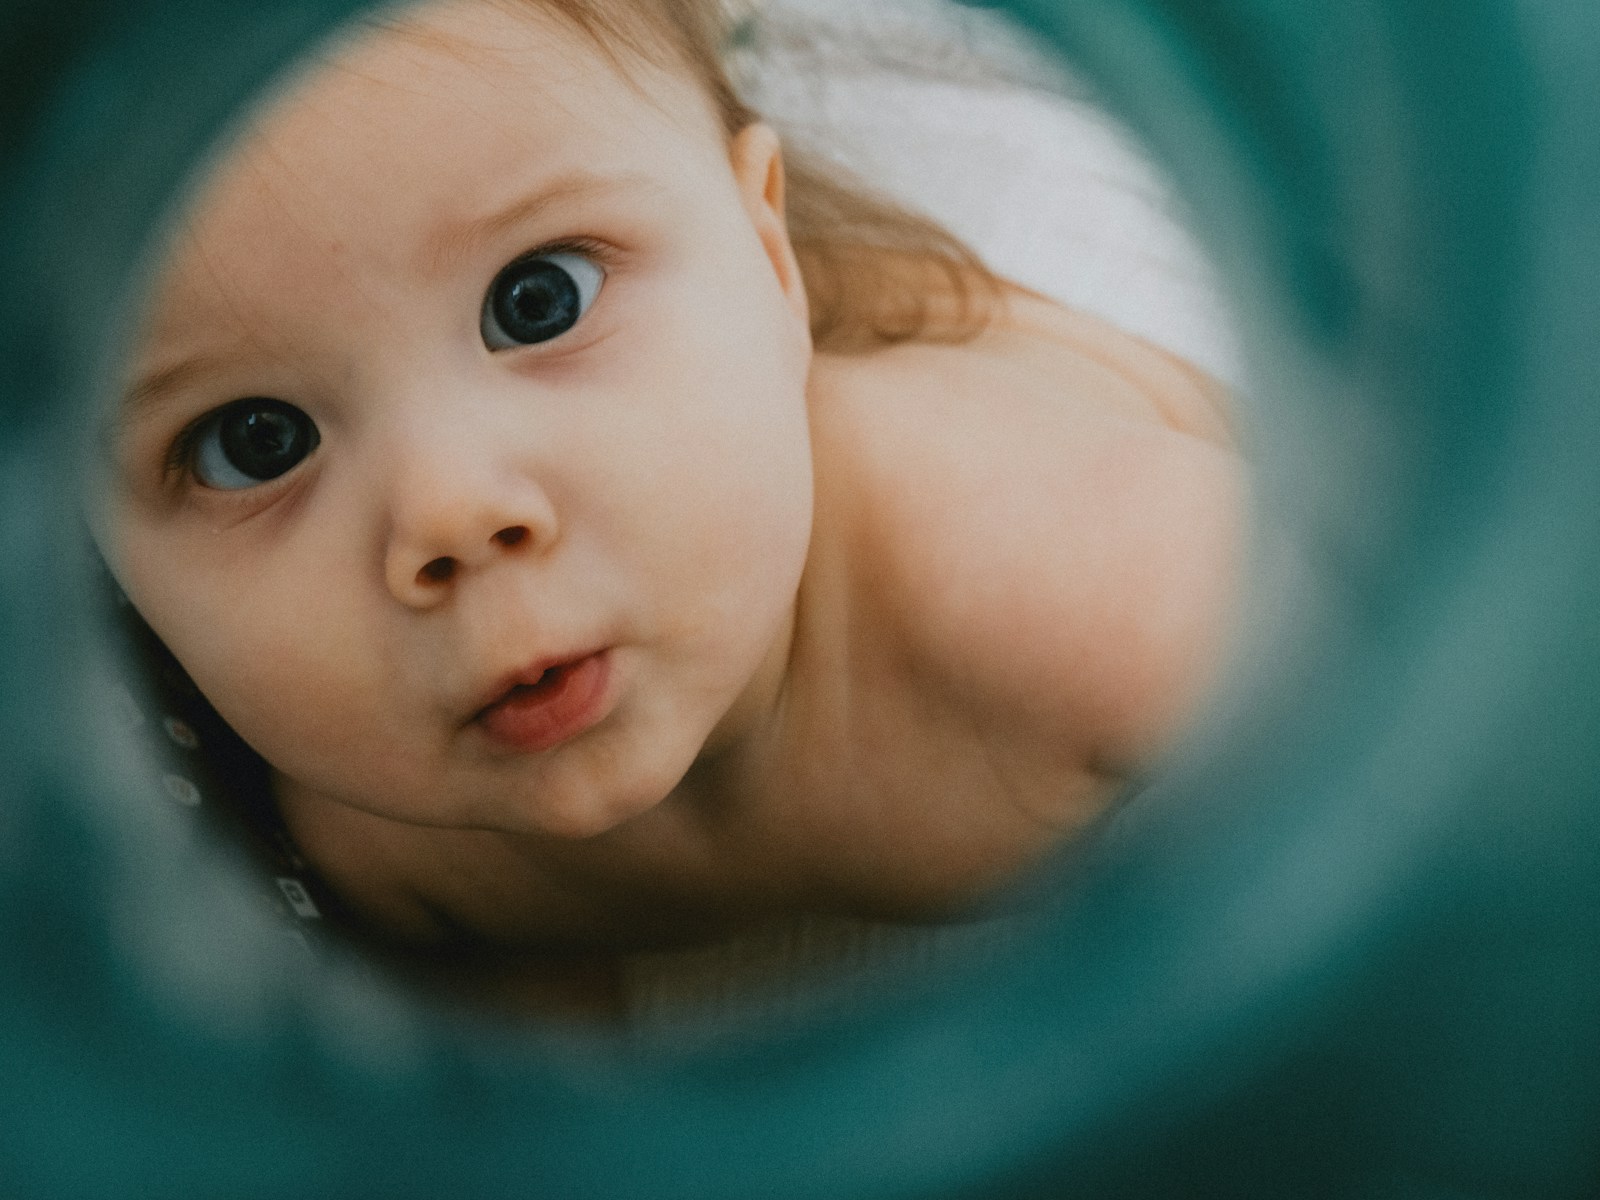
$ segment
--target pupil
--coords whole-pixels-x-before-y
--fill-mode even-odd
[[[292,468],[310,451],[309,436],[305,418],[296,412],[259,406],[238,410],[223,421],[219,432],[222,449],[229,463],[247,477],[262,481],[277,477]]]
[[[578,286],[569,273],[558,265],[543,259],[511,265],[498,279],[494,290],[493,307],[496,320],[506,335],[515,342],[531,344],[551,339],[571,328],[580,317],[581,297]]]

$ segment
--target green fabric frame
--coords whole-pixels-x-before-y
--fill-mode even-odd
[[[1239,303],[1256,383],[1264,504],[1302,540],[1326,593],[1189,767],[1138,803],[1050,892],[1048,918],[1017,952],[794,1027],[632,1041],[491,1028],[384,992],[339,960],[320,966],[249,923],[238,870],[156,807],[116,728],[74,494],[93,393],[116,349],[144,250],[185,174],[274,70],[359,6],[350,0],[4,0],[0,30],[0,873],[0,1195],[27,1200],[120,1197],[763,1197],[1574,1197],[1600,1193],[1600,145],[1600,8],[1590,0],[1345,0],[1017,0],[1003,5],[1091,78],[1176,178]]]

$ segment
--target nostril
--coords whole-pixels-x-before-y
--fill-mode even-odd
[[[447,556],[443,556],[434,559],[423,566],[418,573],[419,581],[425,583],[444,583],[449,581],[455,573],[457,564],[455,559]]]
[[[416,580],[421,586],[433,586],[452,582],[463,564],[456,557],[445,555],[436,557],[424,564],[417,573]],[[491,536],[491,542],[507,548],[517,547],[531,540],[533,534],[527,525],[516,525],[503,528]]]

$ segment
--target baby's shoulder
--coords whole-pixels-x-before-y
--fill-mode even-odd
[[[1029,414],[1052,421],[1113,420],[1156,425],[1227,448],[1235,444],[1231,404],[1225,388],[1192,364],[1089,313],[1068,308],[1021,289],[1009,286],[1001,295],[990,320],[975,337],[956,343],[916,340],[857,355],[818,355],[813,375],[813,409],[818,420],[849,424],[897,422],[900,441],[914,423],[928,441],[954,440],[971,424],[1020,438],[1031,425]],[[1022,426],[1001,427],[1007,419],[1021,419]]]
[[[1174,677],[1189,669],[1187,649],[1214,625],[1241,504],[1239,467],[1230,447],[1222,393],[1194,368],[1091,318],[1019,293],[984,334],[964,345],[913,344],[818,364],[812,400],[820,544],[832,544],[852,587],[851,612],[935,678],[945,676],[983,708],[1021,722],[1069,723],[1114,758],[1165,720],[1158,694],[1178,692]],[[1193,599],[1178,607],[1169,600],[1176,590]]]

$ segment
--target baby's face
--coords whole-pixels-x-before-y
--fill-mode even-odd
[[[805,397],[810,351],[803,294],[782,227],[774,142],[759,126],[729,145],[693,83],[644,66],[625,78],[581,35],[542,15],[475,0],[451,0],[408,17],[411,33],[365,33],[271,104],[196,195],[159,276],[117,435],[116,479],[99,527],[109,559],[135,604],[222,714],[288,781],[365,811],[427,825],[582,834],[603,830],[660,800],[692,763],[767,705],[781,677],[811,523],[811,465]]]

